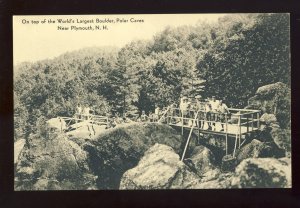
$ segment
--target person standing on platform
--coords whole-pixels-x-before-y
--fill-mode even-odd
[[[224,98],[222,101],[222,98],[219,102],[218,110],[219,114],[218,119],[219,117],[219,121],[221,122],[222,129],[219,131],[224,131],[224,122],[227,122],[228,117],[227,120],[226,117],[228,116],[229,112],[227,105],[224,103],[223,102]]]
[[[158,107],[155,108],[154,117],[154,122],[157,122],[159,119],[160,112],[160,108]]]
[[[206,130],[212,130],[211,123],[212,118],[211,115],[212,108],[210,103],[208,99],[204,100],[206,101],[205,106],[205,117],[208,125],[208,129]]]
[[[149,121],[152,122],[153,122],[153,113],[151,112],[149,112]]]
[[[177,105],[174,101],[170,106],[169,115],[167,115],[171,117],[171,119],[168,120],[169,123],[176,123],[176,120],[173,118],[172,117],[176,117],[176,111]]]
[[[189,104],[188,99],[185,95],[182,99],[182,101],[180,105],[181,115],[183,118],[183,125],[185,125],[186,121],[185,123],[186,119],[185,118],[187,117],[189,110],[189,106],[190,102]]]
[[[211,115],[212,125],[214,126],[214,130],[216,128],[216,124],[218,111],[219,102],[220,101],[216,100],[215,96],[212,96],[212,100],[209,101],[209,102],[211,106]]]
[[[197,95],[196,97],[195,95],[196,101],[196,110],[198,113],[198,120],[197,125],[198,123],[199,128],[203,128],[204,127],[205,113],[205,104],[202,100],[202,96],[201,95]]]
[[[81,119],[82,109],[81,105],[78,103],[76,108],[75,115],[76,120],[77,119]],[[76,121],[77,123],[77,120]]]
[[[90,109],[88,105],[86,105],[83,110],[84,119],[87,120],[91,119],[90,118]]]

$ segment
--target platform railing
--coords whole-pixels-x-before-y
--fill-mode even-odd
[[[60,117],[66,122],[67,126],[70,126],[71,123],[76,123],[80,122],[87,121],[92,124],[103,125],[107,124],[109,120],[108,117],[104,116],[101,116],[93,114],[82,114],[76,113],[75,112],[74,117]]]
[[[230,135],[235,137],[234,147],[232,155],[235,158],[236,150],[240,148],[246,140],[245,138],[242,143],[242,134],[249,133],[259,128],[260,126],[260,110],[241,109],[228,108],[229,113],[221,114],[218,112],[209,112],[211,116],[211,119],[207,119],[205,110],[189,110],[183,111],[178,108],[173,108],[169,107],[163,114],[160,118],[158,122],[164,122],[171,125],[181,126],[182,136],[184,128],[189,127],[190,131],[184,151],[183,155],[181,159],[182,161],[184,158],[185,152],[187,148],[191,134],[194,129],[198,130],[198,140],[200,137],[201,128],[203,131],[205,122],[210,127],[214,126],[214,129],[210,129],[211,132],[216,133],[216,124],[221,124],[223,131],[222,135],[225,135],[225,150],[227,156],[229,152],[228,141],[228,136]],[[229,131],[229,126],[234,129],[229,132]],[[225,116],[220,120],[220,115]]]
[[[195,125],[201,123],[199,122],[210,124],[210,126],[214,126],[218,124],[225,126],[225,133],[228,129],[228,123],[232,126],[236,126],[237,131],[236,134],[241,134],[241,128],[246,126],[246,131],[247,132],[243,131],[244,133],[248,133],[255,130],[255,129],[259,128],[260,124],[259,120],[260,118],[260,110],[242,109],[229,108],[229,113],[223,114],[225,118],[223,122],[219,119],[222,114],[217,112],[209,112],[212,119],[206,119],[206,112],[203,110],[196,111],[194,110],[190,110],[182,111],[178,108],[168,108],[168,111],[164,113],[159,120],[160,122],[164,122],[171,125],[177,124],[181,124],[182,126],[187,127],[191,124]],[[197,119],[193,118],[196,113],[200,113],[203,115],[198,117]],[[199,119],[204,118],[205,119]]]

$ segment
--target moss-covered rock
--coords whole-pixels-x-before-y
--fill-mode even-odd
[[[291,153],[291,130],[287,129],[276,128],[272,128],[271,132],[270,133],[272,137],[274,142],[275,142],[277,146],[285,150],[286,151],[286,155],[290,155]]]
[[[273,158],[250,158],[245,160],[244,160],[238,165],[236,169],[235,174],[231,182],[231,186],[234,188],[287,188],[291,187],[291,163],[290,159],[280,159],[280,160]]]
[[[274,142],[262,142],[258,140],[254,139],[248,144],[247,144],[244,146],[239,150],[238,150],[236,158],[237,160],[237,164],[238,164],[243,160],[249,158],[264,158],[269,157],[278,158],[283,157],[285,156],[285,152],[284,150],[279,148]]]
[[[290,128],[291,122],[291,91],[289,87],[285,84],[280,82],[277,82],[277,83],[266,85],[259,88],[253,97],[249,99],[249,104],[246,108],[252,109],[256,109],[260,110],[264,113],[273,114],[275,115],[279,123],[280,127],[285,128]]]
[[[193,150],[191,154],[190,158],[188,158],[189,163],[193,165],[192,166],[200,177],[202,175],[205,173],[214,169],[215,169],[216,160],[212,152],[206,147],[201,145],[202,146],[196,146]]]

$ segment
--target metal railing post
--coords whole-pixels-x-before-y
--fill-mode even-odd
[[[190,140],[194,127],[194,126],[193,124],[190,130],[190,133],[189,133],[187,141],[182,155],[181,160],[182,162],[184,158],[189,144]],[[198,116],[198,115],[197,113],[194,120],[196,120]]]
[[[249,131],[249,121],[248,114],[246,118],[247,130],[247,134]]]

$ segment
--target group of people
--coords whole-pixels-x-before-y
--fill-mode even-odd
[[[179,107],[175,102],[168,107],[163,108],[157,107],[155,108],[154,112],[149,112],[149,115],[146,114],[144,110],[142,110],[141,115],[137,117],[136,122],[157,122],[161,119],[172,118],[169,122],[179,122],[183,117],[183,125],[188,125],[185,123],[189,122],[189,118],[195,118],[197,113],[197,120],[196,125],[200,128],[204,128],[204,124],[207,123],[208,129],[206,130],[212,130],[212,127],[216,127],[216,122],[220,122],[221,126],[222,126],[221,131],[224,131],[224,124],[226,121],[226,119],[230,120],[230,115],[229,110],[223,99],[216,100],[215,96],[210,97],[212,98],[203,99],[201,95],[196,96],[191,98],[186,96],[181,97],[180,100]],[[125,113],[121,117],[118,112],[114,116],[110,116],[108,120],[107,128],[113,128],[119,124],[124,123],[128,123],[130,120]],[[75,116],[78,119],[90,120],[91,116],[90,112],[93,111],[88,105],[82,106],[79,104],[77,104]]]
[[[75,113],[75,117],[76,119],[80,119],[89,120],[90,118],[90,112],[93,111],[88,105],[86,105],[82,107],[81,104],[77,104],[76,110]]]
[[[216,100],[215,96],[210,97],[212,98],[203,99],[201,95],[197,95],[196,97],[195,95],[195,100],[191,98],[184,96],[181,99],[179,107],[181,114],[182,117],[187,118],[195,118],[195,112],[198,112],[196,125],[199,125],[199,129],[204,127],[204,123],[207,122],[208,128],[208,130],[212,130],[212,125],[215,129],[216,122],[220,122],[222,127],[220,131],[224,131],[224,123],[227,117],[228,120],[230,116],[230,115],[228,107],[224,102],[225,99]]]
[[[106,129],[113,128],[120,124],[125,123],[129,123],[131,121],[128,117],[126,113],[123,114],[123,116],[119,115],[121,114],[117,112],[114,116],[109,116],[107,126],[106,124]]]
[[[221,131],[224,131],[224,123],[226,122],[226,118],[229,119],[230,115],[229,110],[227,106],[224,102],[224,99],[216,100],[215,96],[210,97],[212,98],[203,99],[201,95],[198,95],[193,98],[190,98],[184,95],[180,100],[179,106],[175,103],[172,104],[167,108],[160,109],[159,107],[156,107],[154,113],[150,112],[148,116],[143,109],[143,111],[137,121],[144,122],[150,121],[151,122],[157,122],[161,118],[163,119],[173,117],[169,122],[179,122],[183,117],[183,124],[186,125],[189,120],[185,118],[194,118],[198,112],[196,125],[200,128],[204,128],[204,124],[207,123],[209,130],[215,129],[216,122],[221,122]],[[192,123],[189,125],[193,125]]]
[[[157,122],[164,113],[166,110],[165,108],[161,110],[160,107],[156,107],[154,111],[155,112],[149,112],[149,115],[146,114],[144,110],[142,112],[140,116],[137,120],[139,122],[146,122],[148,121],[153,122]]]

